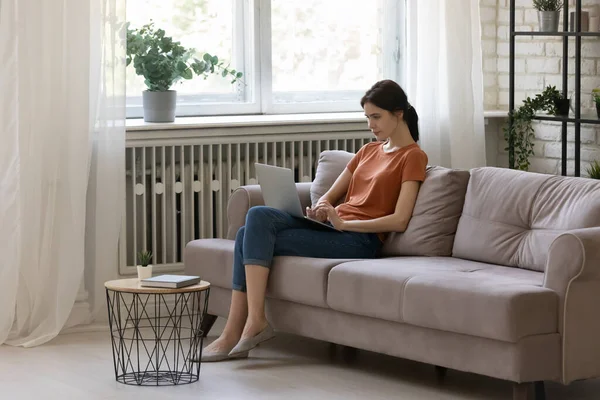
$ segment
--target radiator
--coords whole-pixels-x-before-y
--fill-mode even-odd
[[[231,193],[238,187],[257,183],[254,162],[292,168],[296,182],[309,182],[313,180],[319,155],[323,150],[343,150],[354,152],[373,138],[367,133],[350,133],[348,138],[293,140],[286,138],[299,135],[282,135],[253,142],[243,141],[244,135],[237,138],[228,137],[225,143],[202,143],[202,137],[197,140],[198,144],[181,143],[165,144],[163,140],[154,145],[151,140],[141,145],[129,145],[126,151],[126,209],[120,240],[120,255],[121,273],[133,273],[139,251],[148,250],[153,252],[152,266],[159,271],[181,270],[183,251],[189,241],[201,238],[224,238],[227,232],[227,202]]]

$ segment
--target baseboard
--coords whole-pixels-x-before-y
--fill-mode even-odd
[[[59,333],[61,334],[59,335],[68,334],[85,333],[104,332],[108,334],[109,330],[109,326],[108,323],[90,323],[92,324],[81,325],[65,329]]]

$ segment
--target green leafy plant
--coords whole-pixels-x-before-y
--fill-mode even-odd
[[[559,11],[562,9],[563,3],[562,1],[558,0],[533,0],[533,4],[535,9],[539,11]]]
[[[588,174],[589,178],[596,179],[600,179],[600,163],[598,160],[594,160],[586,170],[587,174]]]
[[[544,111],[553,115],[557,115],[557,102],[562,100],[562,96],[555,86],[549,86],[540,94],[538,94],[532,99],[528,96],[524,101],[522,106],[512,111],[509,115],[509,120],[507,125],[504,129],[504,136],[510,146],[505,149],[509,151],[509,164],[511,168],[527,171],[530,165],[529,157],[534,155],[534,147],[533,140],[535,136],[531,122],[537,111]]]
[[[128,67],[132,62],[137,75],[143,76],[147,87],[149,91],[167,91],[176,83],[183,79],[190,80],[195,75],[207,78],[209,74],[217,73],[234,83],[243,76],[242,72],[231,69],[215,55],[204,53],[200,59],[196,58],[194,49],[184,47],[177,41],[166,35],[166,31],[153,27],[155,23],[151,22],[137,29],[130,29],[127,22],[127,55],[126,62]]]
[[[151,263],[152,259],[152,252],[150,251],[142,251],[138,252],[138,261],[141,266],[145,267],[149,265]]]

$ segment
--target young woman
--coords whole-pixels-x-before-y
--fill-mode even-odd
[[[417,113],[407,100],[406,94],[398,84],[387,79],[376,83],[360,100],[370,129],[378,140],[364,145],[353,158],[331,188],[312,209],[307,207],[307,217],[327,221],[343,232],[317,229],[311,224],[275,209],[262,206],[252,207],[247,214],[246,223],[237,233],[235,245],[232,300],[228,319],[222,335],[203,350],[201,361],[205,362],[247,357],[249,351],[260,343],[273,337],[274,333],[265,316],[265,296],[269,271],[274,256],[300,256],[322,258],[373,258],[378,256],[387,232],[404,232],[410,220],[421,182],[425,179],[425,172],[428,159],[417,143],[419,137]],[[347,192],[344,202],[336,207],[332,207]]]

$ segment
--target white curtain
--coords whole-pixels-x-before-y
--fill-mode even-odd
[[[120,0],[0,0],[0,114],[0,343],[29,347],[44,343],[53,338],[68,325],[91,322],[104,309],[103,281],[117,275],[118,237],[121,225],[124,183],[125,104],[124,30],[125,8]],[[88,311],[77,320],[69,319],[81,286],[86,288]]]
[[[479,0],[409,0],[407,24],[408,65],[405,81],[409,99],[419,113],[421,146],[428,155],[430,164],[467,169],[486,165],[483,106],[483,80],[481,46]]]

